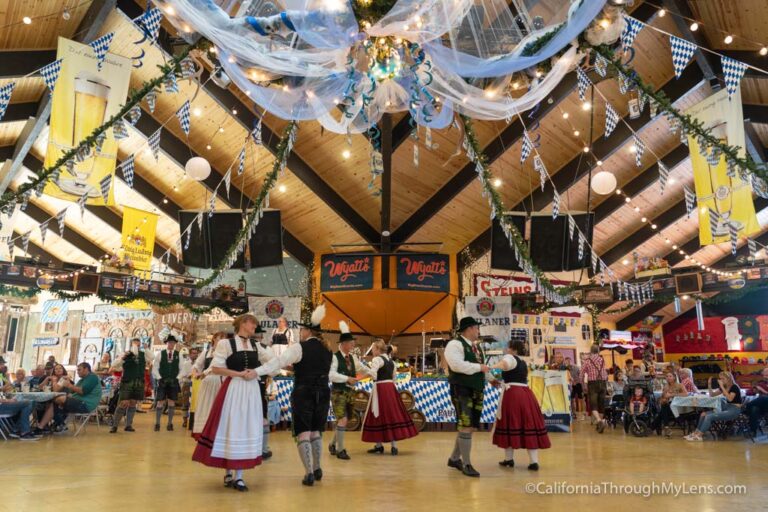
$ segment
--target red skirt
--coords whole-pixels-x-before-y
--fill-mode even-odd
[[[502,448],[549,449],[551,445],[547,432],[542,412],[533,392],[526,386],[510,386],[503,394],[500,416],[496,423],[493,435],[493,444]]]
[[[205,427],[197,440],[197,445],[191,459],[210,467],[236,470],[241,469],[249,469],[262,464],[261,449],[261,438],[262,426],[260,409],[257,418],[248,418],[256,414],[242,414],[241,411],[249,409],[248,404],[233,403],[239,401],[233,399],[244,395],[242,387],[252,382],[258,387],[258,381],[242,381],[233,386],[233,378],[225,378],[211,408]],[[241,457],[235,458],[224,458],[213,455],[214,447],[220,425],[229,436],[234,439],[235,448],[231,451],[236,454],[241,451]],[[257,429],[258,449],[258,456],[254,453],[251,447],[242,442],[242,438],[247,437],[247,432],[236,430],[246,430]],[[225,407],[228,391],[234,391],[232,398]],[[256,395],[255,400],[260,403],[260,397]],[[258,419],[258,426],[254,425]]]
[[[370,402],[364,421],[362,439],[365,442],[383,443],[402,440],[415,437],[418,433],[408,412],[401,400],[394,383],[390,382],[375,383],[378,402],[379,413],[378,417],[374,416]]]

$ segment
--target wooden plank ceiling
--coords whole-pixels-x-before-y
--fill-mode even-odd
[[[696,220],[681,215],[682,186],[692,184],[692,172],[685,148],[661,116],[651,120],[647,110],[640,119],[629,121],[647,146],[641,167],[636,166],[631,132],[620,123],[615,133],[604,138],[605,97],[622,116],[627,116],[627,101],[613,79],[598,81],[591,110],[582,110],[571,74],[539,109],[540,153],[562,196],[561,211],[596,211],[595,249],[619,276],[629,279],[632,268],[624,263],[635,252],[644,256],[669,256],[674,265],[686,264],[673,246],[683,247],[705,265],[728,260],[726,247],[698,248]],[[233,86],[225,92],[209,81],[207,72],[202,86],[183,80],[179,94],[159,94],[154,112],[142,103],[143,118],[119,146],[119,160],[136,155],[136,177],[144,183],[143,191],[129,189],[121,179],[117,183],[118,206],[108,208],[107,216],[120,217],[125,204],[159,212],[158,241],[161,247],[173,247],[180,231],[175,211],[206,207],[212,190],[237,158],[255,116],[264,111]],[[281,210],[285,229],[312,253],[329,252],[334,244],[364,244],[378,241],[382,203],[369,187],[369,141],[362,136],[347,137],[326,132],[315,122],[303,122],[293,156],[270,205]],[[490,226],[489,211],[477,181],[468,173],[465,155],[455,155],[460,135],[457,129],[433,130],[433,149],[423,147],[424,129],[420,130],[420,162],[413,165],[414,140],[410,139],[406,118],[398,127],[399,144],[393,156],[391,225],[395,243],[441,242],[444,252],[455,253],[484,239]],[[714,49],[757,56],[768,21],[766,1],[675,0],[663,2],[700,21],[702,29],[695,35]],[[40,57],[55,49],[58,36],[73,38],[91,2],[78,2],[67,21],[61,16],[62,2],[9,0],[0,12],[0,26],[9,25],[0,35],[0,50]],[[501,180],[500,191],[507,208],[538,212],[551,211],[551,185],[542,193],[531,159],[520,165],[521,126],[517,120],[509,125],[505,122],[475,122],[480,144],[495,149],[492,171]],[[679,108],[687,108],[713,92],[704,69],[694,59],[680,80],[674,77],[667,36],[645,28],[636,39],[633,65],[644,81],[665,92]],[[233,180],[229,198],[219,189],[216,209],[244,207],[257,194],[274,158],[267,147],[248,145],[246,174]],[[15,145],[22,134],[27,117],[46,92],[37,76],[18,79],[12,102],[15,113],[0,123],[0,148]],[[145,0],[117,0],[118,9],[110,14],[98,33],[116,32],[111,52],[133,57],[139,32],[130,20],[146,6]],[[768,146],[768,89],[765,75],[748,74],[741,85],[759,149]],[[146,48],[144,66],[131,73],[131,88],[155,75],[157,66],[167,59],[173,28],[164,21],[160,44]],[[119,234],[108,218],[95,216],[80,233],[106,252],[119,242]],[[671,15],[659,17],[656,4],[635,2],[634,15],[661,30],[683,36],[679,20]],[[597,195],[589,191],[589,171],[610,170],[630,198]],[[183,164],[193,153],[207,157],[215,171],[203,185],[185,178]],[[57,259],[84,262],[90,257],[67,242],[51,237],[49,254]],[[173,116],[187,98],[192,98],[192,130],[186,137]],[[158,162],[147,151],[146,138],[160,126],[164,127]],[[663,158],[672,172],[664,194],[659,194],[657,158]],[[279,134],[286,122],[267,113],[265,120],[266,131]],[[47,135],[44,131],[33,146],[30,157],[43,160]],[[58,205],[46,196],[33,202],[44,211],[54,211]],[[730,46],[723,42],[725,33],[740,34]],[[542,2],[540,9],[558,9],[559,2]],[[34,17],[33,25],[14,24],[24,16]],[[19,228],[24,230],[34,222],[25,214]],[[0,87],[13,76],[8,70],[0,79]],[[582,153],[585,145],[591,146],[591,154]]]

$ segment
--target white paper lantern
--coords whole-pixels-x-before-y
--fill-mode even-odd
[[[202,181],[208,178],[211,172],[211,167],[209,162],[204,157],[191,157],[185,165],[186,174],[195,181]]]
[[[610,172],[604,171],[600,171],[592,177],[591,184],[592,190],[599,195],[607,195],[613,193],[617,185],[616,177]]]

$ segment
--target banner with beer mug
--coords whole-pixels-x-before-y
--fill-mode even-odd
[[[76,146],[119,111],[128,94],[132,64],[131,59],[107,53],[100,69],[93,49],[89,46],[59,37],[57,56],[61,61],[61,68],[53,91],[47,152],[44,163],[46,167],[52,166],[63,154]],[[106,176],[114,176],[117,154],[117,144],[111,130],[107,130],[103,141],[87,155],[77,159],[70,171],[64,166],[58,179],[47,182],[44,193],[62,199],[75,202],[87,193],[87,205],[114,206],[113,186],[103,195],[101,184]]]

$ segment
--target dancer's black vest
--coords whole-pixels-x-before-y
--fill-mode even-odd
[[[387,359],[380,356],[384,362],[384,365],[378,369],[376,381],[392,380],[394,376],[395,364],[391,359]]]
[[[527,365],[523,360],[516,356],[513,356],[517,363],[516,367],[508,371],[502,372],[502,378],[505,383],[519,383],[526,384],[528,383],[527,374],[528,374]]]
[[[314,337],[302,342],[301,341],[302,353],[302,357],[301,361],[293,365],[294,371],[294,382],[296,386],[303,386],[328,385],[328,376],[333,355],[323,344],[319,339]]]

